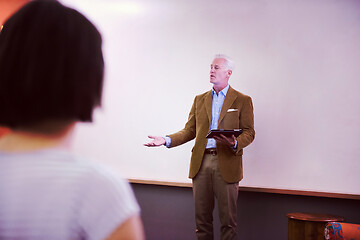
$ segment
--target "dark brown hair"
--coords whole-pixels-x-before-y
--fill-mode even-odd
[[[66,7],[56,1],[47,0],[47,1],[36,0],[28,3],[6,21],[0,35],[0,125],[16,128],[21,127],[29,127],[43,122],[56,120],[92,121],[93,109],[101,104],[104,64],[101,47],[102,43],[101,35],[93,24],[84,16],[76,10]]]

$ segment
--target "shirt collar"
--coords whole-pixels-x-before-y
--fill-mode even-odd
[[[229,84],[223,89],[218,93],[222,93],[225,97],[229,89]],[[213,95],[217,93],[216,92],[212,87],[212,93]]]

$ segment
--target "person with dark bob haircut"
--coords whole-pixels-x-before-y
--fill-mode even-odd
[[[0,36],[0,64],[1,68],[0,95],[0,107],[2,114],[0,125],[12,127],[26,127],[50,120],[70,120],[91,121],[93,108],[100,105],[103,82],[104,63],[101,48],[102,41],[101,36],[92,23],[74,9],[63,7],[57,1],[34,1],[17,12],[5,23]]]
[[[140,216],[140,209],[129,183],[107,168],[98,163],[85,160],[69,152],[71,136],[77,122],[84,121],[92,121],[93,110],[101,104],[104,66],[101,35],[93,24],[79,12],[53,0],[33,0],[21,8],[5,22],[0,34],[0,126],[10,129],[0,137],[0,239],[50,239],[54,240],[79,239],[116,239],[139,240],[144,239],[143,225]]]

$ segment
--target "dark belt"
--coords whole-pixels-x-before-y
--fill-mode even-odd
[[[217,156],[217,152],[216,148],[208,148],[210,149],[205,149],[205,152],[203,153],[207,154],[211,154],[215,156],[216,154]]]

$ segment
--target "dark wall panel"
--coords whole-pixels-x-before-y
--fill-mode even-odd
[[[250,240],[271,239],[278,240],[287,239],[287,221],[286,214],[292,212],[302,212],[325,213],[337,215],[345,217],[346,222],[360,223],[360,200],[338,199],[321,197],[301,196],[281,194],[252,192],[240,191],[238,202],[238,223],[239,239]],[[194,204],[191,188],[163,186],[140,184],[132,184],[136,196],[142,210],[142,218],[144,223],[147,240],[191,240],[195,238]],[[218,220],[216,207],[214,211],[214,225],[215,239],[219,239],[219,232],[220,224]]]

